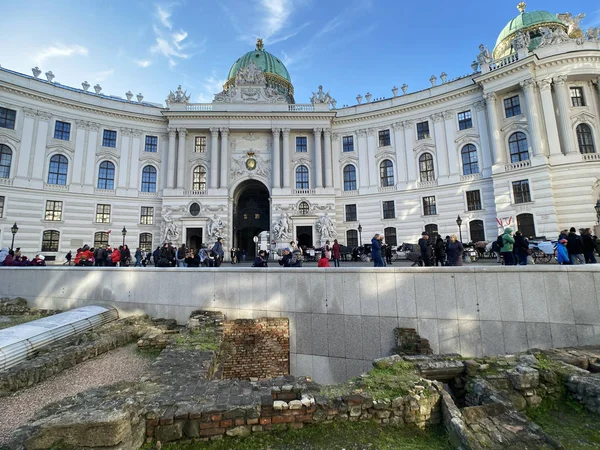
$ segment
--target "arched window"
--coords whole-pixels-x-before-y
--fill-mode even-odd
[[[309,204],[307,202],[303,201],[298,205],[298,210],[301,216],[302,215],[308,215],[310,208]]]
[[[206,191],[207,172],[204,166],[196,166],[193,171],[193,179],[192,190],[202,191]]]
[[[343,172],[344,191],[352,191],[357,189],[356,180],[356,169],[354,165],[349,164],[344,167]]]
[[[141,192],[156,192],[156,184],[157,172],[155,167],[148,165],[143,168],[142,175],[142,179]]]
[[[529,160],[529,155],[528,148],[527,139],[525,134],[521,132],[514,132],[509,138],[509,149],[512,163]]]
[[[479,173],[478,162],[477,151],[475,146],[471,144],[467,144],[462,148],[461,153],[462,162],[463,168],[463,175],[475,174]]]
[[[394,185],[394,181],[393,164],[391,160],[385,159],[387,160],[382,161],[380,165],[380,173],[381,187],[386,187]]]
[[[346,242],[347,246],[351,248],[358,247],[359,245],[358,234],[357,230],[347,230],[346,235]]]
[[[68,161],[66,157],[62,155],[53,155],[50,160],[48,178],[48,184],[59,185],[66,185],[67,177],[68,165]]]
[[[150,233],[141,233],[139,236],[139,248],[148,252],[153,250],[152,241],[152,234]]]
[[[396,228],[394,227],[388,227],[384,229],[384,239],[387,244],[392,246],[396,246],[397,244],[397,239]]]
[[[470,236],[471,242],[478,242],[485,241],[484,224],[482,220],[473,220],[469,224]]]
[[[59,241],[60,235],[59,231],[53,230],[47,230],[43,232],[42,242],[42,246],[41,251],[46,252],[57,252],[59,247]]]
[[[529,239],[535,237],[536,235],[534,220],[533,214],[528,213],[524,213],[517,216],[517,230],[521,232],[523,236]]]
[[[593,140],[591,128],[586,124],[579,124],[576,129],[577,138],[579,147],[580,153],[584,154],[591,153],[595,153],[594,143]]]
[[[0,178],[10,178],[10,171],[12,159],[12,150],[7,146],[1,143],[0,148]]]
[[[423,153],[419,158],[420,181],[422,182],[435,180],[434,166],[433,161],[433,156],[429,153]]]
[[[98,189],[107,189],[111,190],[114,189],[114,185],[115,167],[113,163],[109,161],[105,161],[100,164],[99,168],[98,183]]]
[[[437,224],[426,224],[424,228],[427,233],[429,234],[430,238],[435,234],[438,234],[438,228]]]
[[[303,165],[301,165],[296,168],[296,189],[309,189],[309,172],[307,167]]]
[[[109,245],[109,234],[106,232],[96,232],[94,235],[94,248],[102,247],[105,248]]]

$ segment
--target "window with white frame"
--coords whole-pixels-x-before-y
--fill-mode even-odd
[[[59,244],[60,232],[55,230],[44,230],[42,238],[42,246],[41,251],[46,252],[57,252],[59,248]]]
[[[55,185],[66,185],[68,169],[68,161],[66,157],[62,155],[55,155],[50,158],[48,177],[48,184]]]
[[[207,173],[206,168],[200,165],[195,167],[193,173],[193,179],[192,190],[199,191],[206,191]]]
[[[354,165],[349,164],[344,167],[343,172],[344,191],[352,191],[357,189],[356,176],[356,169]]]
[[[424,122],[420,122],[416,124],[417,134],[417,139],[419,140],[426,139],[430,138],[429,124],[428,120]]]
[[[385,187],[394,186],[394,175],[393,162],[388,159],[381,161],[380,168],[380,179],[381,187]]]
[[[353,222],[357,220],[357,205],[355,204],[348,204],[350,205],[345,205],[345,220],[348,222]]]
[[[478,160],[477,151],[476,147],[472,144],[466,144],[461,150],[461,155],[463,170],[463,175],[475,174],[479,173],[478,164]]]
[[[584,98],[583,89],[582,87],[570,87],[570,94],[573,108],[574,107],[579,107],[586,106]]]
[[[109,233],[107,232],[98,232],[94,233],[94,248],[104,248],[108,247],[109,243]]]
[[[10,178],[10,172],[12,160],[12,150],[6,145],[0,143],[0,178]]]
[[[590,126],[586,124],[579,124],[576,129],[576,133],[578,142],[579,149],[581,154],[595,153],[595,149],[594,145],[592,132]]]
[[[509,138],[509,148],[511,160],[512,164],[513,163],[530,160],[529,155],[527,138],[525,134],[521,132],[514,132]]]
[[[470,191],[466,191],[467,211],[477,211],[482,209],[481,197],[480,190],[474,190]]]
[[[420,182],[435,181],[435,176],[433,160],[433,156],[429,153],[423,153],[419,158],[419,162]]]
[[[3,211],[4,213],[5,198],[4,196],[0,196],[0,218],[2,218],[4,216]]]
[[[517,95],[504,99],[505,118],[508,118],[519,115],[521,114],[520,101],[519,96]]]
[[[156,192],[157,175],[157,171],[155,167],[148,165],[143,168],[142,174],[142,178],[141,191],[149,193]]]
[[[347,246],[351,248],[358,247],[359,243],[358,233],[357,230],[347,230],[346,235],[346,242]]]
[[[391,219],[395,218],[395,203],[392,199],[391,201],[383,201],[382,204],[382,209],[383,219]]]
[[[296,189],[309,189],[309,174],[308,167],[304,165],[301,165],[296,168]]]
[[[56,120],[58,121],[55,122],[54,139],[64,140],[69,141],[70,137],[71,124],[66,122]]]
[[[97,189],[113,190],[114,188],[115,167],[113,163],[109,161],[104,161],[99,165],[98,182]]]
[[[396,246],[397,244],[397,232],[395,227],[388,227],[384,228],[384,242],[391,246]]]
[[[117,136],[117,131],[109,130],[104,130],[103,135],[102,147],[116,148]]]
[[[385,130],[381,130],[378,132],[379,142],[379,147],[388,146],[392,145],[391,144],[390,131],[391,130],[387,129]]]
[[[140,224],[145,225],[153,225],[154,219],[153,221],[154,215],[154,207],[147,207],[143,206],[141,207],[140,218]]]
[[[1,107],[0,108],[0,127],[10,129],[14,129],[15,127],[16,116],[16,112],[17,111]]]
[[[63,202],[59,201],[47,200],[46,202],[44,219],[47,221],[62,221],[62,212]]]
[[[472,115],[470,110],[458,113],[458,118],[459,130],[463,130],[467,129],[472,128]]]
[[[207,144],[207,140],[206,136],[195,136],[194,152],[199,153],[205,153],[206,151]]]
[[[344,136],[342,137],[343,147],[343,152],[354,152],[353,136]]]
[[[139,248],[147,252],[151,252],[153,248],[152,238],[152,234],[150,233],[141,233],[139,236]]]
[[[111,205],[103,204],[97,204],[96,213],[96,218],[95,222],[98,223],[110,223],[111,211]]]
[[[296,152],[301,153],[299,152],[306,153],[307,151],[307,137],[305,136],[297,136],[296,139]]]
[[[145,145],[144,150],[145,152],[149,152],[156,153],[158,148],[158,137],[156,136],[146,136],[145,141]]]
[[[422,201],[423,203],[423,215],[425,216],[432,215],[436,215],[437,213],[436,204],[436,200],[435,196],[426,196],[428,197],[423,197]]]

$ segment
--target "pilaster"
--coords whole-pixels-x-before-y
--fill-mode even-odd
[[[520,85],[525,93],[526,105],[526,112],[530,133],[530,138],[532,149],[532,156],[534,157],[547,155],[545,141],[542,131],[536,97],[537,85],[533,79],[527,79],[520,83]]]
[[[209,185],[211,189],[218,189],[218,174],[219,176],[218,167],[218,138],[219,128],[210,128],[211,135],[211,139],[210,176]]]
[[[548,147],[550,156],[559,155],[561,154],[560,140],[552,95],[552,79],[548,78],[537,82],[540,91],[542,103],[542,107],[548,140]]]
[[[168,172],[167,181],[167,188],[172,190],[175,186],[175,177],[176,169],[175,165],[176,157],[176,129],[170,127],[168,130],[169,139],[168,148],[168,157],[167,174]]]
[[[273,175],[272,182],[273,183],[272,188],[281,188],[281,160],[280,156],[281,152],[280,145],[280,141],[281,129],[279,128],[272,129],[273,141],[273,156],[272,160],[273,166],[272,171]]]
[[[176,181],[178,189],[185,189],[185,178],[184,174],[185,168],[186,150],[185,143],[186,145],[187,130],[184,128],[178,128],[178,135],[179,139],[178,143],[177,160],[177,181]]]
[[[558,109],[558,125],[562,141],[562,149],[564,154],[576,154],[577,150],[575,146],[569,120],[569,100],[567,90],[566,81],[568,77],[565,75],[560,75],[553,78]]]
[[[220,188],[228,188],[229,161],[228,140],[229,128],[220,128],[221,136],[220,169]]]
[[[290,128],[282,128],[282,139],[283,147],[282,151],[283,173],[283,187],[289,189],[290,187],[290,145],[289,147],[290,139]]]
[[[322,159],[321,138],[322,128],[313,128],[314,138],[314,159],[313,157],[315,176],[315,188],[319,189],[323,187],[323,181],[322,172],[323,174],[322,165]]]

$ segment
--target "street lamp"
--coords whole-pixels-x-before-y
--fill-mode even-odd
[[[254,236],[253,239],[253,240],[255,244],[255,256],[259,255],[258,254],[258,243],[259,239],[258,236]]]
[[[14,242],[16,233],[17,233],[19,229],[16,223],[16,221],[13,226],[11,228],[12,235],[11,250],[13,250]]]
[[[600,200],[597,200],[597,202],[595,206],[595,210],[597,215],[597,219],[600,225]],[[15,225],[16,227],[16,224]]]
[[[125,246],[125,238],[127,234],[127,231],[124,225],[122,232],[123,238],[123,246]]]
[[[362,227],[360,223],[359,224],[357,228],[359,233],[359,246],[363,247],[362,246]]]
[[[459,228],[459,232],[460,242],[462,242],[462,230],[461,226],[462,224],[462,220],[460,216],[461,215],[459,215],[456,220],[456,224],[457,224]]]

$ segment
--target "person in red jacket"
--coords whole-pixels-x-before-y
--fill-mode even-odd
[[[323,253],[322,251],[321,256],[318,262],[318,267],[330,267],[329,262],[324,251]]]
[[[110,258],[113,266],[117,266],[119,264],[121,257],[121,253],[119,249],[115,247],[115,248],[111,254]]]
[[[90,250],[88,245],[85,245],[83,248],[79,249],[75,258],[74,262],[76,266],[90,266],[93,264],[92,257],[93,259],[93,254]]]
[[[338,242],[336,238],[332,247],[332,250],[334,266],[335,267],[340,267],[341,247]]]

